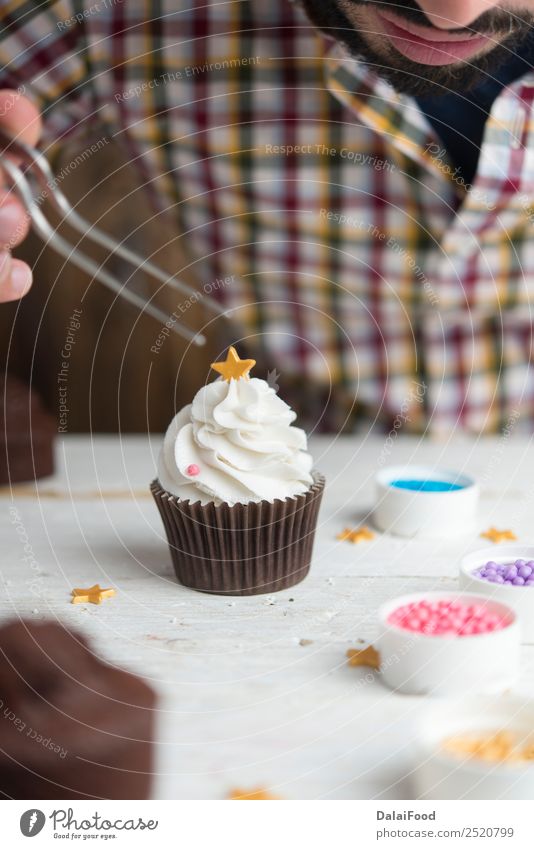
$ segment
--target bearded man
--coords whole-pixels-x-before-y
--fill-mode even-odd
[[[494,3],[489,0],[287,0],[123,1],[27,3],[15,0],[0,11],[1,121],[15,133],[51,151],[98,121],[99,132],[119,140],[153,209],[171,224],[203,283],[230,279],[229,285],[211,287],[233,319],[227,338],[281,373],[285,396],[314,427],[338,432],[380,420],[387,425],[401,414],[406,429],[446,434],[457,427],[477,433],[502,429],[513,415],[519,429],[534,425],[534,375],[531,368],[534,276],[533,0]],[[25,233],[20,206],[6,186],[1,197],[0,232],[3,244],[0,300],[19,298],[30,286],[31,270],[10,253]]]

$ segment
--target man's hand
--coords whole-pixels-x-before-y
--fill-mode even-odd
[[[22,260],[12,259],[11,250],[26,237],[29,227],[29,218],[20,202],[6,185],[4,177],[0,172],[0,302],[16,300],[24,296],[31,286],[32,280],[32,271]],[[35,106],[25,97],[13,90],[0,90],[0,123],[11,135],[32,145],[38,142],[41,132],[41,119]]]

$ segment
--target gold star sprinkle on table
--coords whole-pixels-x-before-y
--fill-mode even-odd
[[[349,659],[349,665],[355,667],[366,667],[378,670],[380,667],[380,658],[379,654],[373,646],[369,646],[363,649],[350,649],[346,652]]]
[[[249,379],[249,371],[256,365],[256,361],[252,359],[240,359],[239,355],[234,347],[230,347],[228,351],[226,361],[217,362],[211,363],[211,368],[222,375],[223,379],[228,382],[231,380]]]
[[[492,763],[512,763],[529,762],[533,760],[534,752],[531,744],[523,741],[508,731],[504,730],[493,733],[482,733],[478,736],[455,737],[449,738],[443,742],[442,749],[446,752],[464,759],[468,757],[477,759]]]
[[[364,541],[374,540],[375,534],[366,527],[362,527],[358,529],[344,529],[337,537],[338,540],[344,541],[348,541],[354,544],[357,544]]]
[[[267,791],[260,788],[249,791],[246,791],[239,789],[232,791],[229,797],[230,800],[280,800],[280,797],[272,795]]]
[[[98,583],[89,588],[74,588],[72,591],[72,597],[71,602],[74,604],[85,603],[100,604],[103,599],[110,598],[116,595],[115,589],[111,588],[102,589]]]
[[[499,543],[503,541],[512,540],[512,541],[517,540],[517,536],[510,530],[499,530],[492,526],[490,529],[480,534],[481,537],[486,538],[495,543]]]

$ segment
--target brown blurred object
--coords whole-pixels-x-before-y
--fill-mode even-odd
[[[31,391],[25,383],[11,375],[0,373],[0,484],[10,484],[29,481],[54,474],[54,458],[53,451],[56,426],[52,416],[46,413],[39,397],[35,391]]]
[[[128,432],[163,431],[178,408],[188,402],[204,382],[215,354],[220,354],[221,344],[215,346],[211,329],[203,327],[212,317],[199,302],[187,308],[179,319],[196,331],[203,328],[209,343],[203,348],[193,347],[170,331],[157,353],[150,352],[162,329],[155,320],[146,316],[65,261],[33,234],[13,253],[31,264],[34,271],[34,287],[20,303],[0,306],[1,360],[10,371],[37,388],[48,410],[59,420],[60,407],[59,388],[63,388],[66,409],[60,432]],[[198,291],[206,281],[198,280],[194,270],[181,271],[190,262],[182,248],[182,241],[170,215],[154,214],[123,149],[111,139],[89,157],[84,154],[96,140],[106,137],[103,129],[94,124],[90,135],[63,146],[58,161],[53,163],[55,175],[62,175],[59,185],[75,208],[90,221],[179,278]],[[170,315],[182,306],[188,297],[168,288],[156,295],[153,302]],[[133,268],[118,257],[110,257],[105,266],[121,280],[128,280]],[[138,271],[132,285],[146,297],[154,293],[159,285]],[[107,257],[84,238],[78,246],[100,262]],[[79,238],[63,223],[58,231],[77,244]],[[42,208],[52,223],[59,222],[46,201]],[[70,339],[69,357],[65,357],[65,342]],[[70,322],[73,315],[80,327],[73,329]]]
[[[94,653],[81,635],[60,624],[19,620],[0,627],[0,700],[3,709],[0,715],[0,798],[29,799],[144,799],[149,798],[153,768],[153,741],[156,700],[154,692],[141,678],[102,662]]]

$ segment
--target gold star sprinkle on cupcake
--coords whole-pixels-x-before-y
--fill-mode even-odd
[[[354,544],[359,544],[360,542],[367,541],[374,539],[375,534],[366,527],[362,527],[358,529],[352,529],[345,528],[337,537],[338,540],[344,541],[348,541]]]
[[[102,589],[98,583],[89,588],[74,588],[71,593],[72,597],[71,602],[74,604],[85,603],[100,604],[103,599],[110,598],[116,595],[115,589],[111,588]]]
[[[379,654],[373,646],[369,646],[363,649],[350,649],[346,652],[349,659],[349,665],[353,667],[366,667],[378,670],[380,667],[380,658]]]
[[[225,381],[245,379],[249,380],[249,371],[256,365],[256,361],[252,359],[240,359],[239,355],[234,347],[230,347],[228,351],[226,361],[217,362],[211,363],[211,368],[220,374]]]
[[[230,800],[278,800],[281,798],[270,794],[268,791],[258,788],[250,791],[246,791],[239,789],[232,791],[229,797]]]
[[[499,543],[503,541],[512,540],[517,540],[517,537],[512,530],[499,530],[492,526],[490,529],[480,534],[481,537],[486,538],[495,543]]]

